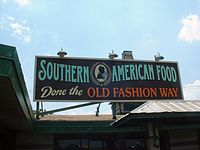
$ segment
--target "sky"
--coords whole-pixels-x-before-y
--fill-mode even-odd
[[[179,66],[182,85],[185,100],[200,100],[200,73],[199,69],[200,61],[199,57],[200,43],[200,0],[106,0],[16,0],[0,0],[0,43],[15,46],[19,56],[26,84],[33,107],[35,110],[35,104],[33,100],[34,61],[36,55],[56,56],[57,53],[61,48],[68,53],[67,56],[76,57],[87,57],[108,58],[109,53],[113,50],[121,59],[121,55],[124,50],[129,50],[133,51],[134,58],[140,60],[154,60],[154,55],[159,52],[168,61],[177,61]],[[97,106],[96,105],[75,110],[63,112],[60,114],[94,114]],[[77,104],[78,103],[66,103],[51,104],[45,102],[44,104],[46,110]],[[100,114],[111,113],[110,105],[106,103],[101,105]]]

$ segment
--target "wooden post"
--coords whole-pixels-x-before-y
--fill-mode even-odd
[[[150,150],[160,150],[159,135],[158,127],[156,125],[155,127],[153,123],[147,123],[147,134],[146,141],[147,149]]]
[[[36,119],[39,119],[40,110],[38,109],[40,109],[39,106],[39,102],[36,102]]]

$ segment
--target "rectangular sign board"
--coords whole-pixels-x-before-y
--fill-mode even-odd
[[[178,66],[177,62],[159,61],[147,61],[125,60],[117,59],[113,60],[109,59],[75,58],[64,57],[66,58],[36,56],[35,62],[34,89],[34,101],[41,101],[45,102],[50,101],[54,102],[58,101],[97,102],[109,101],[110,102],[127,102],[145,100],[166,100],[183,99]]]

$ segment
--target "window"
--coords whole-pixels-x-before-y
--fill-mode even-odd
[[[89,142],[89,146],[90,150],[100,150],[104,149],[103,145],[103,141],[101,140],[96,140],[90,139]]]
[[[145,143],[143,139],[138,139],[126,138],[122,139],[116,138],[111,137],[109,138],[102,137],[97,139],[95,138],[84,138],[80,139],[72,138],[70,139],[68,136],[67,138],[63,137],[59,137],[57,138],[56,139],[55,150],[142,150],[140,149],[145,150],[146,148]]]
[[[80,144],[80,140],[78,139],[60,139],[59,141],[58,139],[57,149],[60,150],[80,150],[81,148]]]

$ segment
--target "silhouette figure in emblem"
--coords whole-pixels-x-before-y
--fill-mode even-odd
[[[99,71],[97,77],[97,79],[104,79],[105,77],[105,68],[101,66],[99,66],[98,71]]]

